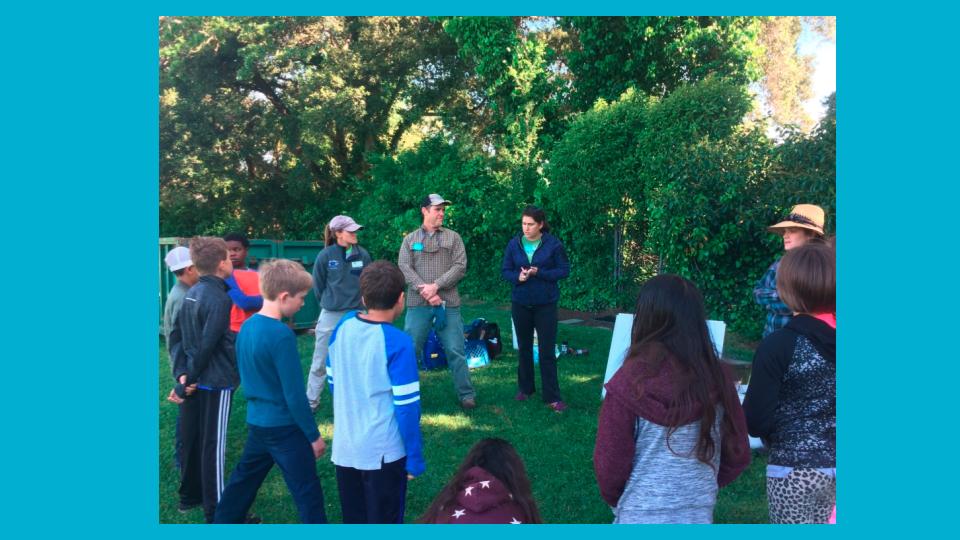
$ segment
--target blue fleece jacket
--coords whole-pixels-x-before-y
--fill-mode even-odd
[[[513,284],[512,297],[513,302],[528,305],[539,305],[557,302],[559,298],[559,288],[557,282],[570,274],[570,266],[563,245],[556,237],[549,233],[542,233],[540,246],[534,252],[532,262],[528,260],[521,241],[522,235],[518,235],[509,241],[505,249],[502,267],[502,278]],[[537,266],[537,273],[524,282],[519,281],[521,267]]]

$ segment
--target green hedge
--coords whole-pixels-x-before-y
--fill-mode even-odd
[[[519,232],[519,212],[528,202],[543,205],[555,233],[564,241],[572,264],[571,276],[561,284],[563,307],[586,310],[631,309],[642,281],[661,272],[679,273],[695,281],[704,293],[710,317],[726,320],[732,329],[750,337],[759,337],[764,313],[753,301],[752,287],[782,249],[779,239],[765,230],[794,204],[807,201],[822,205],[831,216],[835,203],[835,107],[831,98],[827,116],[810,136],[791,131],[782,144],[774,144],[760,128],[746,126],[742,120],[751,106],[750,97],[739,84],[713,78],[680,88],[663,99],[653,99],[630,90],[614,103],[599,102],[593,109],[577,117],[553,149],[542,171],[517,167],[508,170],[490,154],[449,136],[436,136],[399,155],[373,157],[368,177],[358,182],[346,198],[358,202],[355,209],[346,210],[367,227],[360,240],[376,258],[395,260],[403,236],[420,225],[419,199],[426,193],[437,192],[456,203],[448,211],[446,225],[462,234],[470,263],[460,290],[473,298],[506,302],[510,287],[499,278],[502,251],[508,239]]]
[[[468,258],[468,277],[461,284],[462,293],[480,298],[508,299],[508,285],[499,278],[503,249],[508,239],[519,227],[519,209],[524,202],[511,199],[510,180],[494,174],[490,159],[457,143],[438,136],[424,141],[415,150],[402,152],[395,158],[381,156],[373,160],[368,191],[362,198],[354,217],[368,228],[361,236],[361,243],[369,249],[373,257],[396,261],[403,236],[420,226],[422,220],[419,204],[424,195],[435,192],[452,201],[445,219],[445,225],[459,233],[464,241]]]
[[[561,237],[567,242],[573,264],[573,273],[563,289],[563,303],[569,307],[592,309],[612,307],[631,309],[638,288],[647,277],[662,272],[678,273],[692,279],[703,290],[710,316],[725,320],[733,329],[752,337],[759,336],[763,312],[753,303],[752,287],[782,248],[779,239],[765,230],[793,204],[806,201],[821,205],[832,215],[835,197],[835,105],[831,97],[826,118],[809,137],[794,131],[778,146],[757,127],[748,127],[742,122],[751,105],[750,97],[740,84],[712,78],[680,88],[661,100],[649,99],[630,90],[613,104],[602,102],[576,119],[552,153],[547,171],[548,197]]]
[[[403,236],[421,224],[419,200],[434,191],[453,201],[445,224],[462,235],[470,261],[461,292],[478,299],[507,302],[510,287],[500,279],[499,269],[505,242],[519,232],[520,211],[529,202],[544,206],[554,231],[565,243],[572,265],[571,276],[561,284],[563,307],[587,310],[632,309],[639,286],[656,273],[671,272],[687,276],[702,288],[711,317],[722,319],[748,337],[759,337],[763,316],[751,297],[753,285],[782,249],[780,240],[765,229],[797,202],[821,204],[828,211],[828,230],[835,209],[835,98],[828,100],[827,116],[809,136],[793,130],[777,145],[761,130],[743,123],[752,101],[741,84],[712,78],[679,88],[660,100],[629,90],[614,103],[600,102],[574,119],[540,167],[513,163],[445,132],[395,156],[370,156],[371,167],[362,177],[318,203],[295,211],[283,233],[285,237],[320,238],[323,225],[334,213],[348,213],[367,227],[359,239],[375,258],[396,259]],[[272,225],[262,224],[249,232],[255,236],[275,237]]]

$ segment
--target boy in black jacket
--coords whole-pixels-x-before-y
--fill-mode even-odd
[[[240,383],[234,347],[234,335],[229,329],[231,302],[224,279],[230,276],[233,270],[226,244],[221,238],[195,236],[190,243],[190,256],[200,276],[198,283],[187,292],[170,336],[171,350],[175,351],[173,370],[176,394],[184,400],[180,407],[183,448],[179,510],[183,512],[202,504],[206,521],[211,524],[224,483],[224,467],[226,435],[233,391]]]

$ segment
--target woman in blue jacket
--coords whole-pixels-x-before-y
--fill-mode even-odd
[[[557,373],[557,361],[554,348],[557,334],[559,289],[557,282],[569,275],[569,264],[562,243],[554,236],[550,234],[544,211],[536,206],[527,206],[522,213],[522,233],[509,241],[505,250],[502,266],[502,277],[513,285],[512,296],[512,315],[519,348],[518,387],[517,400],[524,401],[535,392],[535,378],[533,366],[533,334],[535,329],[538,337],[539,361],[544,402],[557,412],[567,409],[561,398]]]

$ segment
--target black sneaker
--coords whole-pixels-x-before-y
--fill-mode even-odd
[[[181,513],[186,513],[193,509],[200,507],[202,503],[198,502],[194,503],[187,503],[180,501],[178,505],[178,511]]]

